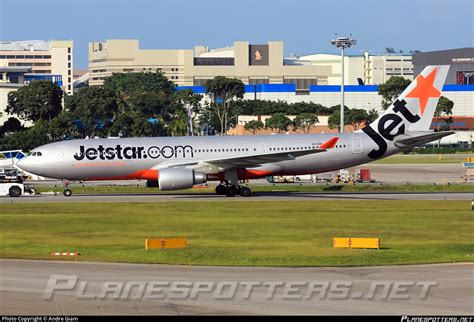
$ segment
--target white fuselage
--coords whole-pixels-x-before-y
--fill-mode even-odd
[[[258,155],[311,149],[334,137],[340,138],[335,147],[324,152],[300,156],[290,160],[271,162],[248,167],[239,167],[239,178],[244,179],[272,175],[289,175],[327,172],[357,165],[372,161],[367,153],[380,147],[363,132],[359,133],[308,135],[217,136],[173,137],[105,139],[74,140],[52,143],[33,150],[31,154],[20,162],[19,166],[27,171],[46,177],[73,180],[97,180],[146,179],[153,180],[155,175],[146,170],[161,168],[168,164],[205,161],[206,160]],[[220,180],[219,169],[211,168],[206,172],[209,180]],[[400,151],[392,143],[383,156],[387,156]]]

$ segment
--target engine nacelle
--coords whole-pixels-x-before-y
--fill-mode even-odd
[[[158,182],[160,190],[173,190],[190,188],[194,185],[204,183],[206,182],[206,175],[205,173],[181,167],[182,168],[167,168],[159,170],[159,175]]]

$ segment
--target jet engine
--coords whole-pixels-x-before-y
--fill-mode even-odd
[[[158,182],[160,190],[174,190],[181,189],[190,188],[194,185],[204,183],[206,182],[206,174],[202,172],[189,169],[180,167],[182,168],[167,168],[159,170],[159,175]]]

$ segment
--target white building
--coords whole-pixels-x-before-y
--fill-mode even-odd
[[[346,55],[344,59],[344,81],[345,85],[355,85],[359,84],[358,78],[365,84],[370,85],[381,84],[387,81],[391,76],[400,76],[413,81],[413,66],[411,54],[379,54],[381,55],[370,54],[366,51],[363,55]],[[328,76],[328,80],[327,84],[332,85],[341,85],[341,56],[336,54],[330,54],[319,53],[287,58],[286,61],[294,63],[309,64],[317,66],[330,66],[332,73]]]
[[[42,79],[42,75],[45,79],[50,79],[53,75],[63,90],[63,91],[69,94],[73,93],[72,81],[73,59],[73,41],[67,41],[55,40],[49,41],[35,40],[29,41],[0,41],[0,66],[9,67],[31,67],[31,73],[26,75],[27,82],[30,75],[36,79]]]

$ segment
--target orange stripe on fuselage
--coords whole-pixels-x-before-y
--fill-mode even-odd
[[[245,180],[250,179],[255,179],[268,176],[274,174],[270,171],[258,170],[250,170],[244,169],[241,171],[239,171],[239,179]]]
[[[158,170],[147,169],[145,170],[141,170],[130,174],[117,176],[109,177],[103,177],[91,179],[92,180],[130,180],[139,179],[144,180],[157,181],[158,179]]]
[[[129,174],[116,176],[104,177],[99,177],[88,180],[130,180],[139,179],[144,180],[157,181],[159,177],[159,171],[157,170],[147,169],[134,172]],[[271,172],[272,171],[239,169],[238,172],[238,176],[239,180],[257,179],[271,175],[275,175],[275,173]],[[208,180],[224,180],[224,174],[222,171],[221,173],[207,174]]]
[[[276,174],[270,171],[259,170],[255,170],[239,169],[238,172],[238,176],[239,180],[257,179],[260,178]],[[208,181],[209,180],[217,180],[221,181],[225,179],[224,172],[219,172],[221,173],[217,173],[207,174]]]

